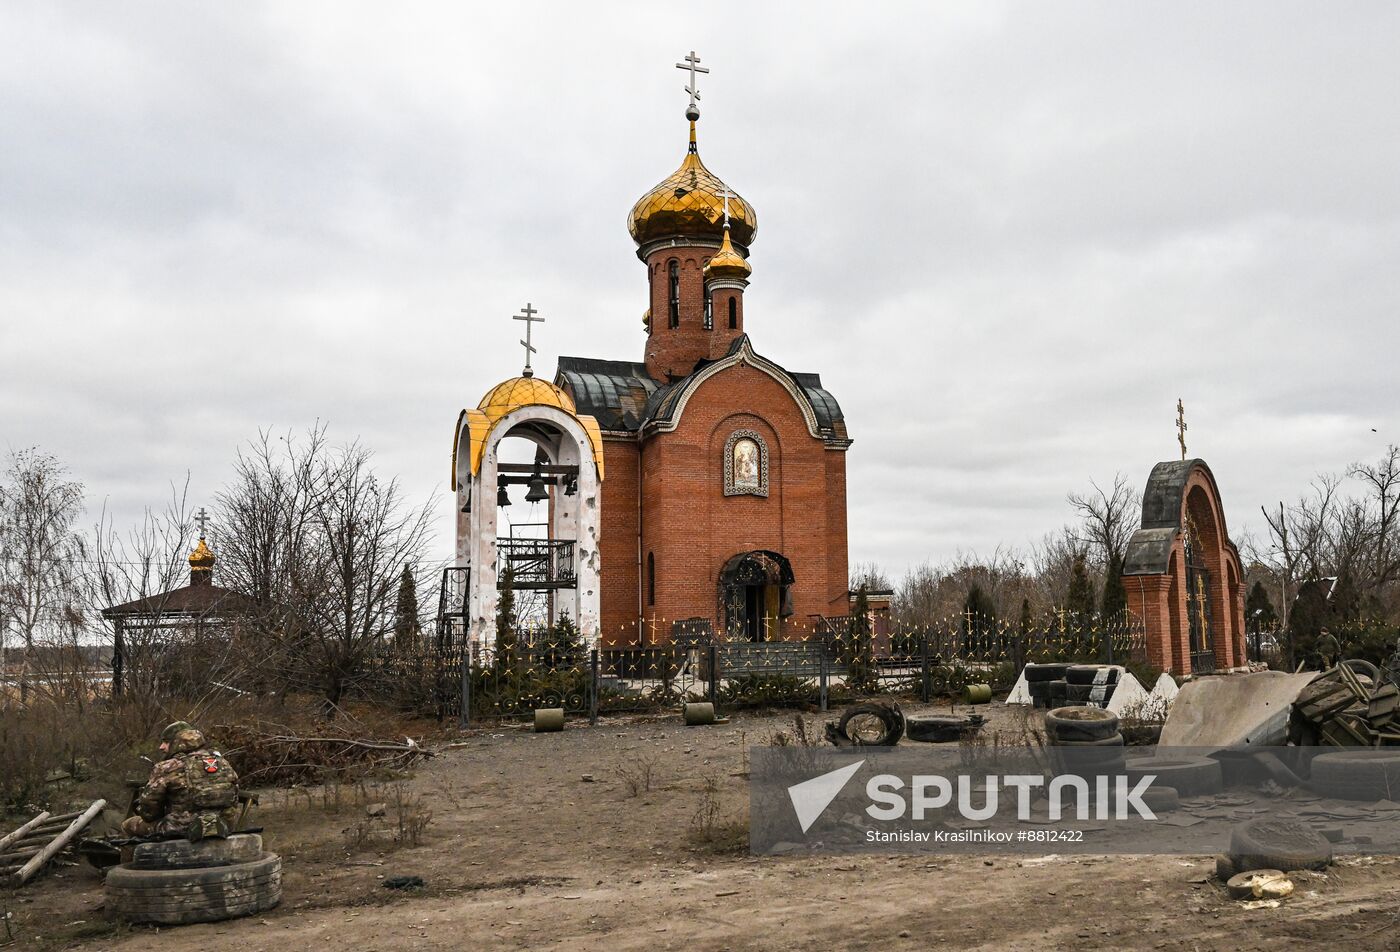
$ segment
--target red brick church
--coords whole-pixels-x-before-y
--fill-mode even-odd
[[[696,140],[697,109],[691,102],[689,147],[679,168],[640,198],[629,215],[630,232],[647,273],[644,357],[640,361],[561,356],[554,383],[600,428],[608,471],[600,486],[600,640],[604,645],[642,640],[664,642],[681,632],[713,630],[733,639],[773,640],[795,636],[818,616],[845,615],[848,610],[845,452],[851,444],[839,405],[816,374],[791,372],[757,351],[749,335],[743,294],[753,271],[747,259],[757,231],[755,211],[701,162]]]

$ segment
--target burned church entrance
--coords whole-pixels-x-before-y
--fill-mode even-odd
[[[726,637],[732,641],[760,642],[778,638],[781,620],[793,614],[791,592],[794,576],[789,560],[777,552],[756,550],[732,556],[725,564],[719,576],[719,593]]]

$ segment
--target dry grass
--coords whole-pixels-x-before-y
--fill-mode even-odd
[[[747,817],[743,811],[729,812],[724,808],[720,778],[714,772],[702,776],[699,804],[690,822],[689,839],[693,847],[701,851],[719,854],[739,853],[748,850],[749,836]]]
[[[821,741],[818,734],[808,727],[807,720],[800,714],[794,714],[794,727],[791,732],[776,730],[770,732],[768,738],[768,746],[781,747],[795,747],[808,748],[826,746]]]
[[[629,797],[633,798],[652,790],[656,775],[657,760],[650,756],[640,756],[620,763],[613,768],[613,772],[622,782],[628,793]]]

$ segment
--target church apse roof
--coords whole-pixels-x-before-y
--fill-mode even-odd
[[[644,363],[562,356],[559,361],[556,383],[571,395],[580,413],[594,416],[603,430],[635,432],[640,426],[648,399],[659,385],[647,375]]]

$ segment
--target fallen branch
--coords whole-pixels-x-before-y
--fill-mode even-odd
[[[423,748],[411,740],[405,744],[366,741],[344,738],[322,737],[273,736],[265,738],[267,742],[304,744],[313,743],[326,743],[341,744],[347,747],[408,753],[429,757],[435,756],[435,752]]]
[[[32,830],[44,824],[50,817],[49,812],[42,812],[35,817],[14,831],[0,838],[0,854],[4,851],[9,845],[23,838]]]
[[[106,800],[99,799],[93,802],[83,814],[71,822],[68,827],[47,846],[31,859],[17,872],[13,874],[13,885],[17,887],[24,884],[50,860],[69,845],[77,836],[106,806]]]

